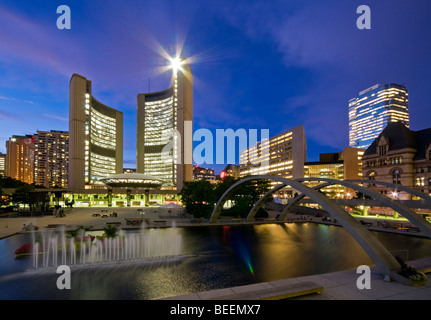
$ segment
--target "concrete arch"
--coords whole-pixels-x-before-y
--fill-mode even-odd
[[[364,184],[366,183],[370,184],[381,185],[389,187],[394,188],[394,190],[398,190],[403,191],[416,196],[422,199],[431,207],[431,197],[425,193],[419,191],[399,184],[395,184],[387,182],[371,180],[346,180],[346,181],[354,183],[360,183]]]
[[[372,184],[381,185],[393,188],[396,190],[400,190],[416,196],[422,198],[425,203],[431,207],[431,197],[424,193],[401,185],[386,182],[371,180],[345,180],[353,183],[360,183],[364,184],[367,183]],[[286,206],[281,213],[278,220],[283,221],[290,210],[302,200],[306,195],[302,194],[290,200]],[[312,188],[317,190],[327,186],[331,185],[331,183],[324,183]]]
[[[251,222],[254,218],[258,211],[269,197],[274,193],[283,188],[287,186],[288,185],[282,184],[279,185],[270,190],[266,193],[255,203],[253,207],[248,214],[245,220],[248,222]]]
[[[420,229],[431,239],[431,224],[425,220],[419,215],[409,208],[401,203],[391,199],[374,191],[364,187],[358,185],[348,181],[339,180],[322,178],[304,178],[302,179],[297,179],[298,182],[305,181],[318,181],[327,182],[331,184],[335,184],[344,186],[361,192],[371,197],[382,204],[393,209],[411,222]],[[371,180],[374,185],[377,181]],[[363,181],[362,179],[357,181]]]
[[[252,180],[270,180],[280,182],[285,185],[291,187],[308,196],[321,206],[325,210],[338,220],[341,225],[348,231],[374,262],[379,270],[386,275],[391,275],[394,271],[399,269],[400,265],[392,255],[378,240],[375,236],[360,224],[357,220],[335,203],[331,201],[323,194],[306,186],[299,181],[291,180],[277,176],[264,176],[253,176],[247,177],[237,182],[226,191],[219,200],[210,218],[210,222],[214,223],[217,221],[228,195],[240,184]]]
[[[278,221],[283,221],[292,208],[298,204],[306,195],[305,194],[301,194],[290,200],[286,206],[282,211],[279,216]],[[317,190],[332,185],[329,183],[325,183],[312,187],[312,189]]]

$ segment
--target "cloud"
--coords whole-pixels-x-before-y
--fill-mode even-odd
[[[0,110],[0,119],[6,120],[10,121],[8,120],[15,120],[13,116],[6,112]]]
[[[1,23],[0,34],[0,54],[14,61],[23,61],[30,62],[36,65],[43,65],[45,70],[49,69],[58,73],[70,72],[70,62],[70,58],[77,54],[77,49],[81,47],[73,40],[59,33],[54,24],[52,26],[42,23],[34,18],[26,17],[24,13],[4,9],[0,7],[0,19]]]
[[[54,119],[67,122],[69,121],[69,118],[66,116],[59,115],[55,114],[50,114],[44,113],[43,116],[45,117]]]
[[[274,127],[277,123],[296,124],[304,123],[307,137],[327,146],[342,148],[348,143],[348,100],[358,94],[358,92],[377,83],[406,83],[412,94],[410,95],[411,113],[415,112],[423,116],[412,119],[421,126],[425,126],[423,122],[431,116],[428,102],[430,97],[425,84],[430,82],[429,66],[431,51],[431,42],[424,40],[431,31],[429,16],[431,3],[418,0],[406,2],[399,0],[384,0],[371,4],[372,20],[372,29],[366,31],[357,29],[356,22],[358,15],[355,10],[361,3],[357,1],[290,1],[287,7],[285,1],[275,1],[270,4],[259,2],[251,4],[240,0],[233,5],[226,4],[222,14],[229,23],[243,32],[246,37],[269,47],[274,46],[280,54],[281,61],[289,75],[300,75],[303,83],[299,84],[295,78],[286,79],[286,88],[290,83],[291,91],[286,90],[285,104],[279,109],[280,117],[272,118]]]
[[[13,97],[10,97],[0,96],[0,100],[13,101],[26,103],[31,104],[35,104],[35,102],[34,101],[26,100],[17,99]]]

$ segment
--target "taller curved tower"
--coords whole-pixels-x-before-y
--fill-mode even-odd
[[[81,75],[73,74],[70,81],[69,92],[69,188],[77,190],[97,188],[104,186],[102,179],[114,174],[122,173],[123,167],[123,113],[105,105],[96,100],[92,95],[91,90],[91,82]]]
[[[172,86],[165,90],[157,92],[138,94],[137,99],[137,172],[154,176],[164,181],[163,188],[180,191],[184,181],[193,181],[193,139],[192,135],[193,105],[193,79],[190,67],[185,59],[180,59],[178,65],[173,67],[173,77]]]

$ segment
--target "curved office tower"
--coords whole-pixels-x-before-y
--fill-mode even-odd
[[[77,190],[90,189],[105,186],[100,180],[114,174],[122,173],[123,167],[123,113],[107,106],[101,103],[94,98],[91,93],[91,81],[80,75],[75,74],[71,77],[69,91],[69,188]]]
[[[163,188],[180,191],[184,181],[193,181],[193,139],[192,135],[193,105],[193,81],[190,67],[185,60],[181,60],[181,67],[173,69],[173,82],[171,87],[162,91],[137,95],[137,172],[150,175],[164,181]]]

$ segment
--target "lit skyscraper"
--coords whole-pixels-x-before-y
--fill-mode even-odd
[[[69,188],[78,190],[94,188],[98,186],[103,188],[104,184],[100,180],[114,174],[118,174],[123,172],[123,113],[107,106],[99,102],[92,96],[91,89],[91,81],[75,73],[70,80],[69,95]]]
[[[390,84],[384,85],[378,84],[360,92],[358,97],[354,98],[349,101],[349,146],[352,147],[367,149],[389,123],[400,121],[409,128],[408,92],[405,86],[394,84]]]
[[[57,186],[63,188],[68,188],[68,166],[69,156],[68,152],[69,144],[69,133],[64,131],[58,131],[52,130],[48,132],[44,131],[37,131],[37,135],[35,135],[35,183],[38,185],[44,186],[48,188]]]
[[[6,158],[6,175],[14,179],[30,184],[34,183],[34,135],[29,135],[23,136],[13,135],[6,143],[6,147],[7,151]]]
[[[1,175],[5,176],[6,172],[6,154],[0,153],[0,175]]]
[[[172,63],[173,75],[173,83],[171,87],[162,91],[137,95],[137,172],[149,175],[164,181],[163,188],[181,191],[184,181],[193,181],[193,137],[191,124],[193,119],[193,79],[190,67],[186,60],[173,59]]]

